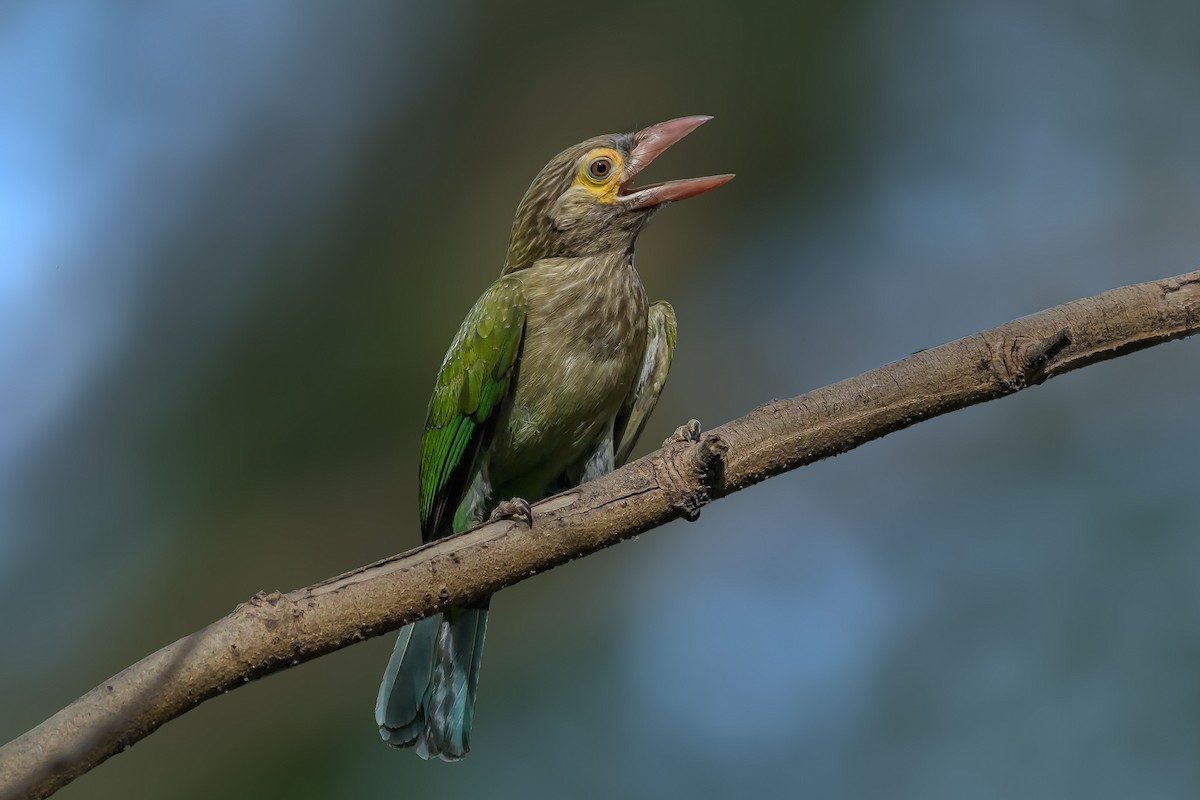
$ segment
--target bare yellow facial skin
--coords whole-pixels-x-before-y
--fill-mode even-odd
[[[575,178],[575,184],[593,195],[599,202],[610,203],[616,202],[620,187],[620,179],[624,166],[623,159],[617,151],[611,148],[595,148],[587,153],[581,162]]]

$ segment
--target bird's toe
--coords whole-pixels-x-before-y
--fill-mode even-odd
[[[668,446],[675,443],[686,442],[696,443],[700,441],[701,427],[699,421],[695,419],[691,419],[686,424],[679,427],[663,442],[663,446]]]
[[[533,520],[531,506],[526,500],[518,497],[500,502],[492,512],[489,518],[489,522],[504,520],[514,520],[523,521],[527,526],[531,526]]]

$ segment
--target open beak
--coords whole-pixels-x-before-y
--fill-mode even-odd
[[[645,209],[672,201],[693,197],[725,183],[733,178],[734,174],[728,174],[664,182],[630,190],[629,185],[634,178],[659,155],[712,117],[703,114],[675,119],[648,127],[634,134],[634,146],[626,163],[617,199],[633,211]]]

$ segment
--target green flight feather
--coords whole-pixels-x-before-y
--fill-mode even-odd
[[[495,421],[494,416],[508,392],[524,333],[527,306],[520,280],[501,277],[482,295],[465,319],[442,364],[430,404],[422,446],[419,501],[423,538],[426,542],[449,534],[454,513],[469,485],[474,472],[477,453]]]

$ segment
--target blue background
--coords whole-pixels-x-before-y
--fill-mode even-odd
[[[0,741],[17,735],[143,655],[217,618],[258,590],[297,588],[417,544],[415,464],[425,405],[439,361],[462,316],[501,266],[513,207],[542,163],[572,141],[693,113],[717,117],[653,167],[647,181],[733,170],[734,183],[663,212],[639,241],[638,266],[652,298],[669,298],[679,314],[680,342],[671,379],[640,453],[691,416],[709,424],[1063,301],[1196,268],[1200,250],[1200,5],[1191,2],[890,2],[517,4],[253,2],[79,3],[14,1],[0,9],[0,602]],[[370,641],[206,703],[63,790],[62,798],[525,797],[1120,798],[1200,795],[1200,501],[1194,463],[1200,428],[1197,342],[1182,342],[1091,367],[1010,398],[941,417],[719,502],[691,526],[681,522],[502,592],[495,600],[471,757],[460,765],[429,764],[381,745],[370,716],[392,636]]]

